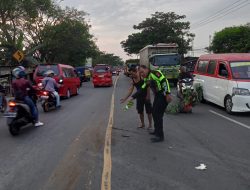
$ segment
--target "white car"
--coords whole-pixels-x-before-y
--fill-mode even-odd
[[[203,90],[203,99],[218,105],[224,107],[228,113],[237,112],[250,112],[250,53],[240,53],[236,54],[210,54],[201,56],[198,61],[195,68],[194,75],[194,85],[201,85]]]

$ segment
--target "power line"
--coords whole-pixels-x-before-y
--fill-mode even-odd
[[[208,20],[204,22],[199,25],[193,27],[192,29],[196,29],[204,26],[210,23],[220,19],[234,12],[243,8],[244,7],[245,7],[250,4],[250,2],[245,1],[245,2],[238,5],[230,9],[229,9],[225,12],[224,13],[217,16],[211,20],[212,19],[208,19]],[[241,5],[243,6],[240,6]]]
[[[227,9],[233,8],[232,6],[240,2],[241,1],[243,0],[237,0],[237,1],[227,6],[211,15],[191,25],[195,26],[193,25],[198,25],[202,24],[202,23],[207,21],[210,20],[210,19],[220,15],[225,11],[229,11]],[[240,3],[244,3],[246,0],[243,2]]]

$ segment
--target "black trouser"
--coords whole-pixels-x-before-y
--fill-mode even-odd
[[[163,118],[167,104],[165,96],[161,93],[157,93],[155,96],[153,106],[153,114],[152,112],[154,122],[155,132],[157,137],[164,138],[163,125]]]

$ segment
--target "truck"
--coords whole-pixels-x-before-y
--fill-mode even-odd
[[[181,56],[178,52],[178,45],[174,43],[167,44],[163,43],[158,43],[160,44],[153,45],[149,45],[140,50],[140,65],[144,65],[151,69],[151,70],[155,70],[157,69],[161,70],[168,80],[176,85],[178,80],[180,66],[181,64]]]

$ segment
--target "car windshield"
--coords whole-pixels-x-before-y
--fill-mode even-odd
[[[59,75],[59,73],[58,66],[56,65],[42,65],[38,66],[37,76],[44,76],[45,73],[49,70],[50,70],[54,71],[55,75],[55,76]]]
[[[250,61],[245,61],[243,62],[231,62],[230,64],[234,80],[235,79],[250,79]]]
[[[154,61],[153,65],[156,66],[173,66],[180,65],[180,56],[178,55],[162,55],[154,57]]]
[[[108,71],[107,67],[105,66],[101,67],[96,67],[94,70],[94,72],[99,73],[104,73]]]

